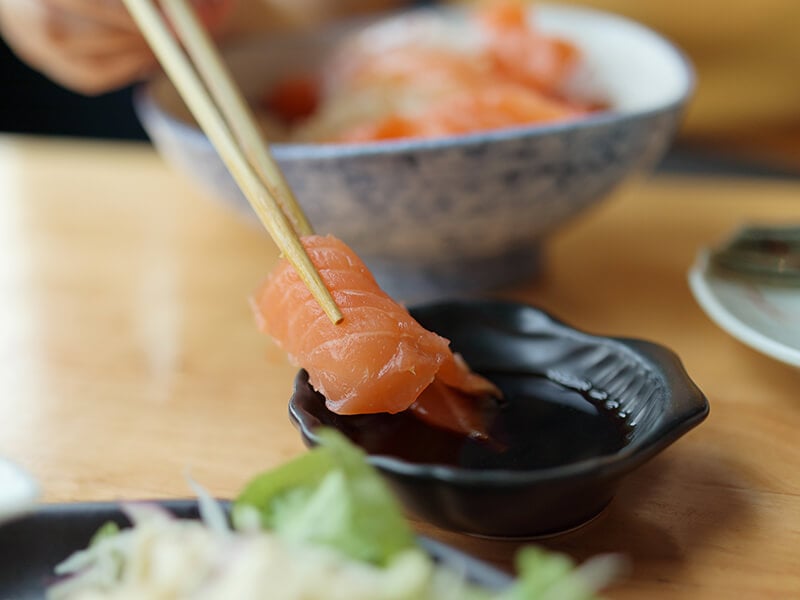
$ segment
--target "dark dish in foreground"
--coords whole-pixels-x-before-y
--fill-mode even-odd
[[[304,372],[299,373],[289,412],[307,444],[315,444],[317,427],[334,426],[366,449],[372,463],[386,476],[407,508],[418,517],[444,528],[477,535],[501,537],[533,537],[555,534],[578,526],[594,517],[610,502],[621,479],[705,419],[709,409],[706,398],[688,376],[675,353],[649,342],[595,336],[573,329],[532,306],[505,302],[473,301],[434,304],[411,310],[421,324],[450,339],[453,346],[477,372],[487,376],[504,392],[504,404],[498,410],[509,414],[488,427],[490,446],[463,437],[456,439],[404,414],[397,420],[390,415],[350,417],[337,415],[327,409],[323,398],[308,385]],[[559,428],[563,439],[553,440],[553,425]],[[581,430],[588,425],[590,436]],[[376,436],[371,428],[381,428]]]
[[[43,505],[33,513],[0,529],[0,597],[18,600],[43,600],[48,586],[55,582],[54,568],[77,549],[86,547],[96,532],[110,521],[124,529],[132,524],[118,502],[98,502]],[[513,580],[511,576],[456,549],[427,538],[419,538],[419,545],[435,560],[463,572],[470,581],[488,589],[501,589],[508,586]],[[197,500],[160,500],[156,505],[180,519],[200,519]]]
[[[0,568],[18,569],[13,580],[24,582],[2,592],[15,597],[40,597],[46,586],[47,599],[56,600],[155,598],[226,600],[230,598],[269,598],[273,600],[438,600],[445,596],[468,600],[587,600],[618,571],[619,561],[613,557],[598,557],[577,568],[567,557],[529,546],[518,553],[518,578],[511,580],[473,561],[451,562],[453,555],[437,544],[422,544],[413,534],[381,477],[367,464],[364,454],[334,430],[320,432],[321,445],[292,461],[253,478],[228,510],[197,486],[197,510],[191,505],[177,505],[184,514],[174,514],[158,503],[128,503],[118,512],[107,505],[48,510],[0,531],[0,553],[8,555]],[[57,558],[55,552],[69,542],[79,543]],[[46,564],[52,571],[39,571]]]

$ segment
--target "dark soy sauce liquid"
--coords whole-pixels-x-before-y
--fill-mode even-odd
[[[499,469],[518,470],[539,469],[558,466],[616,452],[629,442],[632,430],[616,411],[606,409],[603,399],[587,391],[569,387],[543,376],[533,376],[529,374],[487,373],[491,380],[503,390],[504,400],[488,401],[480,407],[489,424],[489,440],[478,440],[426,424],[409,413],[350,416],[335,416],[335,426],[369,453],[398,457],[410,462],[441,464],[476,469]]]

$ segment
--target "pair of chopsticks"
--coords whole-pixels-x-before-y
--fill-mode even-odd
[[[161,0],[160,4],[171,22],[172,30],[152,0],[123,0],[157,58],[203,130],[207,135],[252,207],[283,254],[294,267],[309,290],[333,323],[339,323],[343,316],[300,241],[300,235],[312,234],[312,229],[278,166],[271,156],[266,143],[261,137],[254,116],[216,49],[213,41],[186,0]]]

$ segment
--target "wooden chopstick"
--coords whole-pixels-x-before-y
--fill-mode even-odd
[[[256,173],[279,204],[299,235],[312,234],[313,230],[280,169],[274,161],[265,142],[259,133],[259,127],[249,106],[222,59],[213,41],[186,0],[160,0],[162,5],[185,48],[237,140]]]
[[[339,323],[344,317],[307,254],[298,236],[299,231],[293,227],[278,201],[250,163],[237,142],[219,108],[196,72],[194,66],[172,34],[152,0],[123,0],[165,71],[223,160],[245,196],[283,254],[295,268],[302,280],[333,323]],[[286,209],[289,214],[303,215],[292,194],[279,191],[289,189],[279,169],[265,151],[266,161],[270,166],[264,176],[286,205],[295,207]],[[165,6],[183,4],[187,13],[190,9],[181,0],[161,0]],[[232,109],[239,114],[237,127],[244,129],[240,121],[241,112]],[[308,220],[303,216],[299,223],[305,222],[309,231]],[[204,57],[197,58],[205,64]]]

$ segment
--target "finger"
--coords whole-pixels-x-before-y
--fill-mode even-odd
[[[131,31],[138,31],[135,23],[121,0],[39,0],[47,6],[87,20]],[[236,0],[193,0],[193,4],[202,22],[211,29],[215,29],[223,23],[231,12]]]
[[[151,53],[133,56],[128,53],[116,58],[107,55],[99,59],[89,61],[90,72],[83,71],[75,88],[87,95],[94,95],[106,92],[110,90],[121,88],[143,80],[149,77],[156,67],[156,61]]]
[[[142,40],[138,40],[133,47],[128,47],[128,39],[118,43],[117,51],[109,52],[107,47],[100,48],[82,47],[83,42],[78,42],[75,51],[65,52],[64,47],[70,47],[70,34],[61,39],[64,34],[59,28],[63,22],[41,4],[32,0],[0,0],[0,20],[6,40],[19,57],[54,81],[73,90],[87,94],[95,94],[128,84],[154,66],[154,59]],[[83,24],[84,31],[92,31],[91,27]],[[77,38],[90,39],[94,36],[90,35]]]
[[[104,3],[109,12],[119,0],[0,0],[0,23],[8,43],[22,59],[58,83],[84,93],[96,93],[129,83],[125,78],[134,78],[154,65],[155,59],[139,32],[107,22],[93,18],[101,14],[95,10]],[[202,18],[207,21],[222,18],[231,5],[231,0],[217,0],[202,5],[206,12],[202,13]]]
[[[124,5],[118,0],[38,0],[47,8],[65,15],[71,15],[76,18],[102,25],[108,26],[132,32],[137,31],[136,25]]]
[[[79,59],[48,56],[42,71],[45,75],[57,83],[72,90],[87,95],[95,95],[123,87],[146,77],[155,66],[155,60],[150,55],[132,55],[128,52],[117,55],[86,56]]]
[[[44,6],[88,21],[121,29],[132,32],[138,31],[137,26],[124,5],[120,0],[28,0],[41,2]],[[194,0],[193,4],[202,22],[208,27],[213,30],[221,26],[231,13],[236,0]]]
[[[133,52],[149,52],[146,42],[138,32],[96,23],[79,18],[71,13],[63,13],[52,8],[45,17],[45,21],[41,35],[45,43],[50,44],[69,56],[76,56],[90,54],[119,54],[126,51]]]

